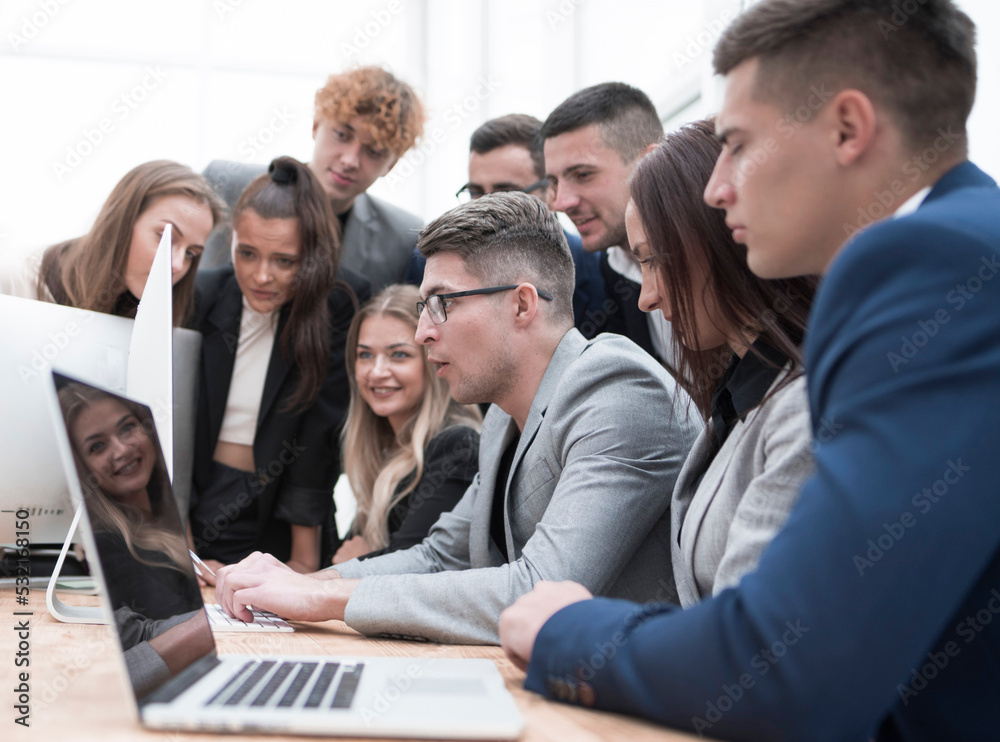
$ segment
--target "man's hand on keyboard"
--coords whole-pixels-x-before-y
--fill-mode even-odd
[[[309,575],[300,575],[271,555],[255,552],[239,563],[220,569],[216,576],[216,598],[227,614],[244,621],[252,621],[252,614],[247,605],[272,612],[286,619],[308,621],[343,620],[345,607],[358,581],[338,579],[321,580]]]

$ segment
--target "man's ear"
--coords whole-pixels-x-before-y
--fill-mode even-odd
[[[313,120],[312,133],[312,138],[315,140],[318,129],[321,121],[317,118]]]
[[[537,289],[530,283],[521,283],[512,293],[514,297],[515,305],[515,322],[518,327],[525,327],[530,323],[537,313],[540,299],[537,293]]]
[[[839,165],[846,166],[851,165],[870,150],[875,139],[878,127],[878,115],[870,98],[861,91],[854,89],[841,90],[829,103],[828,115],[831,125],[831,136],[834,140],[835,156]]]

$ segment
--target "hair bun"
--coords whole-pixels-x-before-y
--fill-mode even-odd
[[[290,158],[279,158],[272,161],[269,166],[268,170],[271,179],[275,184],[286,185],[296,183],[298,178],[298,172],[293,162],[289,162]]]

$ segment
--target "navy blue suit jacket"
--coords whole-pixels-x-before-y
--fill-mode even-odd
[[[605,284],[601,271],[599,254],[589,253],[584,250],[579,236],[564,231],[575,266],[576,284],[573,296],[574,324],[586,338],[591,339],[601,332],[606,331],[607,313],[605,305]],[[426,259],[415,248],[405,274],[405,282],[417,286],[422,282]]]
[[[1000,731],[1000,504],[995,467],[1000,440],[1000,200],[996,183],[969,162],[944,175],[915,214],[874,225],[854,238],[836,258],[815,300],[806,348],[817,469],[784,527],[742,584],[683,612],[668,604],[639,605],[601,599],[574,604],[554,615],[539,633],[526,685],[531,689],[727,739],[860,740],[873,736],[883,740],[997,739]]]

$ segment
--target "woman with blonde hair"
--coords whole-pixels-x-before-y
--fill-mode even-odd
[[[357,313],[349,329],[346,347],[351,396],[347,420],[342,437],[342,460],[358,506],[350,537],[332,559],[335,564],[351,558],[409,548],[423,540],[440,515],[455,506],[478,471],[478,448],[481,417],[477,407],[460,405],[452,399],[446,382],[436,376],[423,348],[414,341],[417,324],[415,305],[421,299],[415,286],[393,285],[386,287]]]
[[[199,595],[192,587],[190,561],[185,540],[179,536],[182,526],[180,515],[164,495],[170,485],[152,419],[142,408],[127,400],[92,387],[74,382],[61,387],[58,394],[91,523],[102,554],[101,566],[106,578],[120,594],[130,596],[130,609],[153,619],[165,618],[200,608]]]
[[[205,179],[187,167],[172,161],[158,160],[139,165],[124,176],[112,190],[88,234],[48,247],[39,261],[29,259],[18,274],[0,277],[0,292],[131,318],[135,315],[160,239],[167,224],[172,225],[173,324],[182,327],[192,312],[195,274],[208,234],[222,220],[224,205]]]

